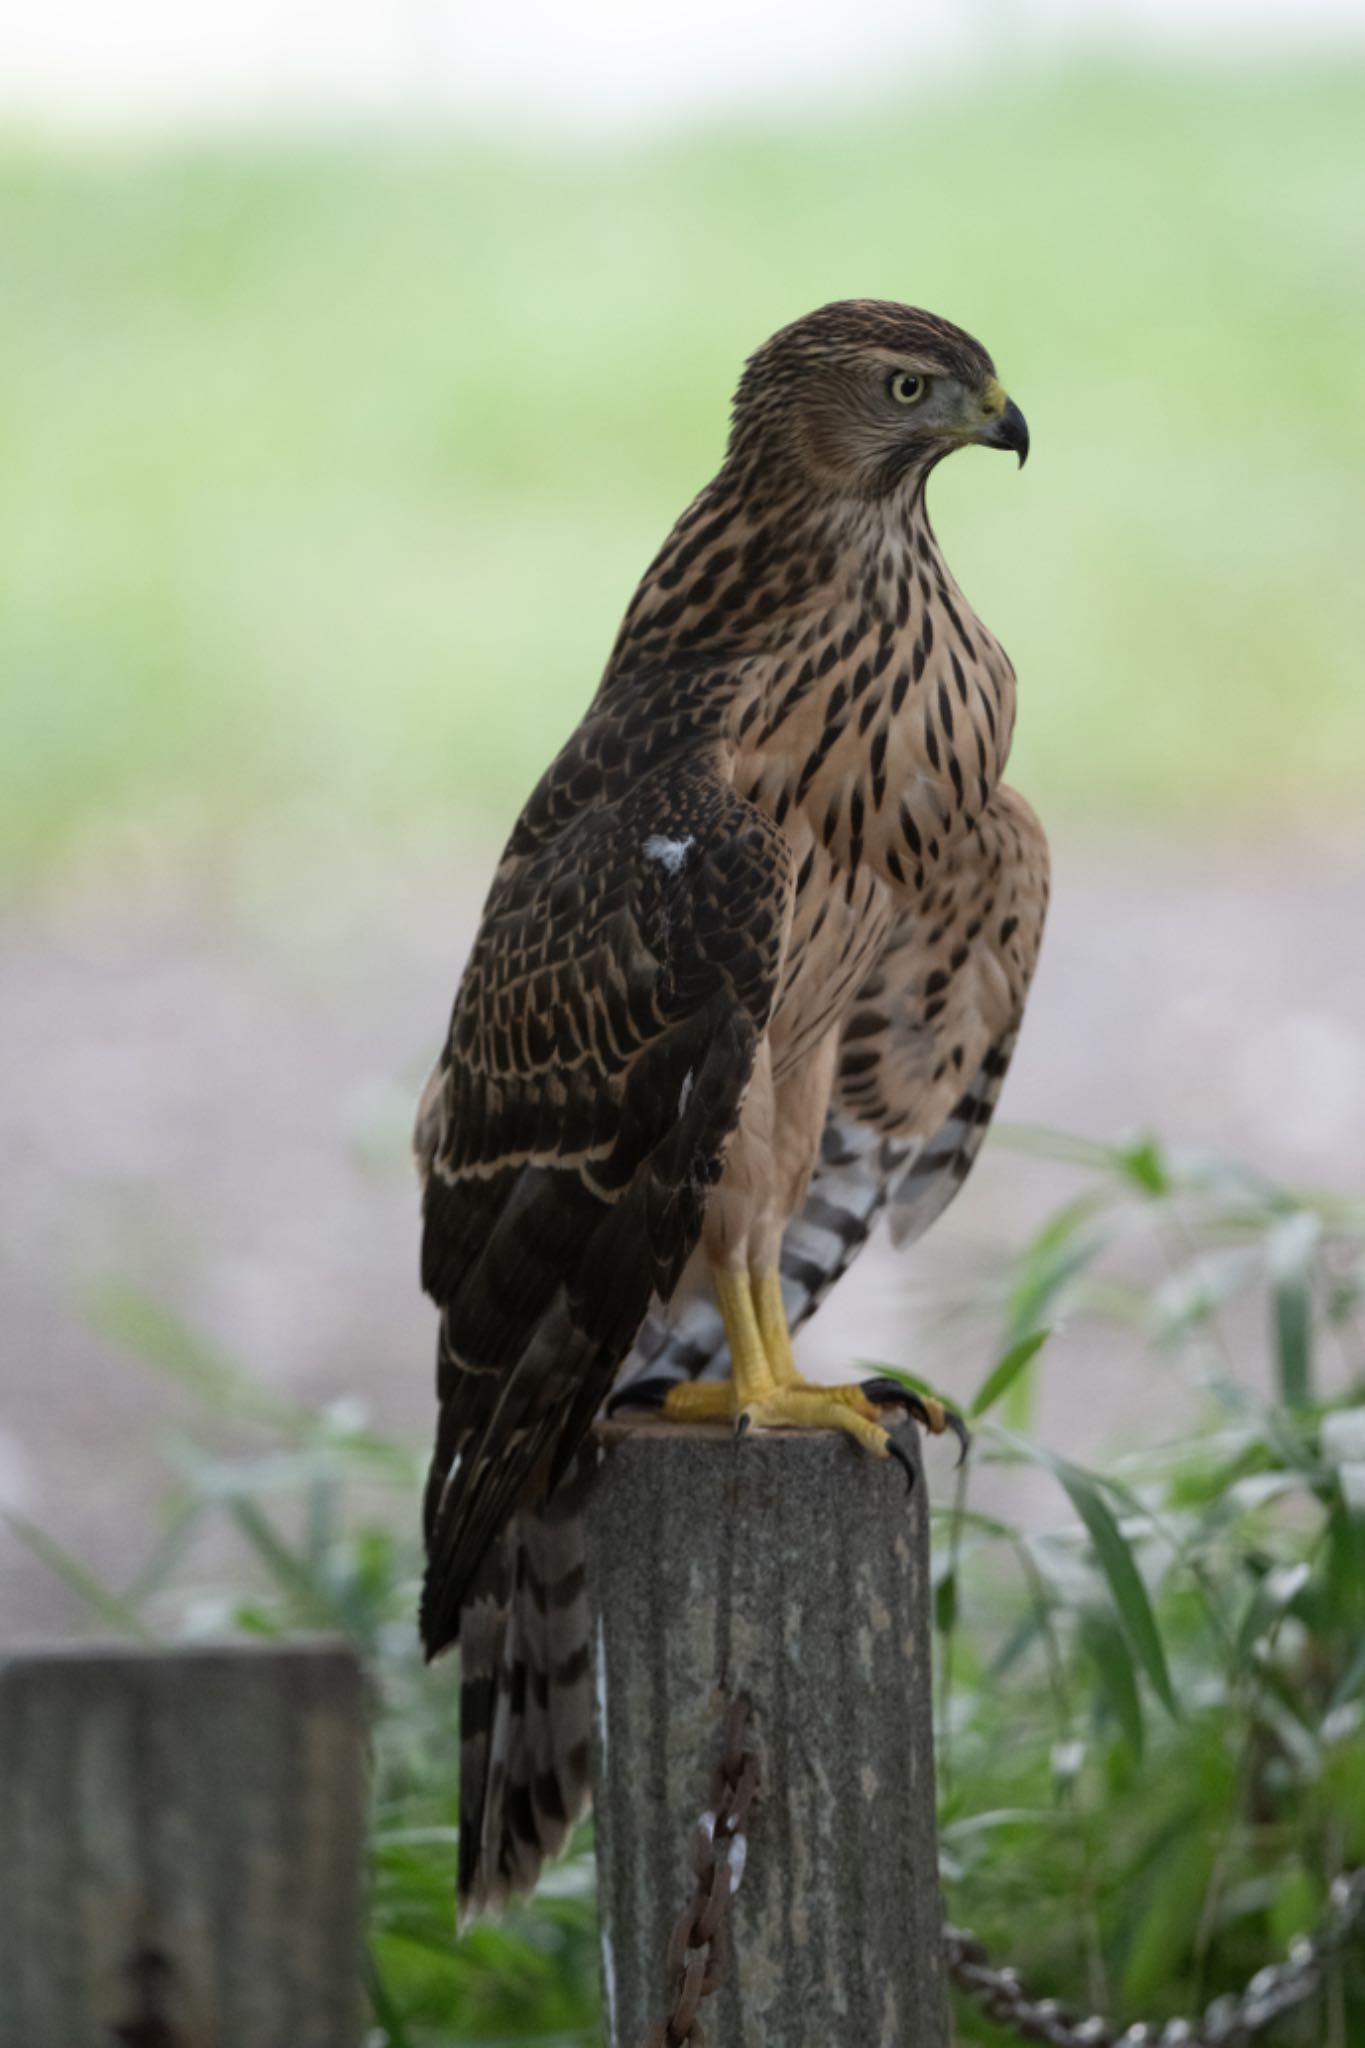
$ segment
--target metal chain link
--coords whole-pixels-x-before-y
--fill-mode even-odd
[[[732,1900],[742,1880],[747,1848],[745,1823],[760,1786],[758,1757],[744,1748],[750,1715],[749,1701],[742,1696],[734,1701],[726,1715],[722,1755],[712,1775],[709,1807],[700,1816],[692,1836],[691,1865],[695,1882],[692,1898],[675,1924],[668,1948],[667,1969],[674,1986],[672,2011],[649,2031],[646,2048],[704,2048],[704,2035],[697,2018],[700,2002],[715,1990],[721,1978],[720,1934]]]
[[[1014,1967],[992,1964],[985,1946],[970,1933],[949,1925],[944,1930],[944,1954],[953,1984],[995,2022],[1024,2040],[1051,2048],[1242,2048],[1284,2014],[1313,1996],[1322,1984],[1324,1963],[1348,1944],[1365,1921],[1365,1866],[1338,1877],[1330,1887],[1327,1913],[1315,1933],[1294,1938],[1285,1961],[1259,1969],[1239,1995],[1215,1998],[1199,2019],[1179,2018],[1120,2027],[1096,2014],[1081,2017],[1056,1999],[1035,1999]],[[759,1759],[744,1747],[750,1716],[749,1700],[740,1696],[727,1711],[722,1752],[712,1776],[709,1807],[699,1816],[691,1844],[694,1891],[672,1931],[666,1960],[674,1997],[670,2013],[651,2029],[643,2048],[706,2048],[698,2008],[721,1981],[721,1935],[730,1904],[742,1880],[747,1848],[746,1821],[759,1790]]]
[[[1133,2024],[1122,2030],[1095,2014],[1081,2019],[1054,1999],[1033,1999],[1015,1969],[991,1964],[985,1947],[969,1933],[949,1926],[944,1933],[945,1954],[952,1982],[990,2017],[1025,2041],[1048,2044],[1048,2048],[1240,2048],[1288,2010],[1306,2001],[1321,1985],[1324,1960],[1345,1946],[1365,1918],[1365,1867],[1337,1878],[1330,1888],[1327,1915],[1313,1935],[1298,1937],[1291,1943],[1286,1961],[1260,1969],[1239,1996],[1219,1996],[1199,2018]]]

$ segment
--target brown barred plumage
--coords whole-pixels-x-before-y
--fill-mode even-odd
[[[938,459],[966,441],[1027,452],[1027,432],[976,341],[933,315],[877,301],[826,306],[772,338],[744,369],[725,464],[676,525],[634,596],[593,704],[530,798],[498,868],[415,1135],[424,1188],[423,1282],[440,1307],[438,1436],[427,1493],[423,1634],[429,1655],[462,1642],[461,1904],[475,1910],[529,1887],[586,1803],[590,1680],[578,1505],[586,1430],[621,1372],[688,1379],[716,1368],[727,1347],[704,1273],[777,1273],[791,1324],[811,1312],[888,1206],[899,1235],[916,1237],[951,1199],[976,1154],[1004,1078],[1038,951],[1047,892],[1047,844],[1029,808],[1000,782],[1014,720],[1014,670],[951,578],[924,510],[925,481]],[[875,1451],[885,1433],[865,1420],[846,1425]]]

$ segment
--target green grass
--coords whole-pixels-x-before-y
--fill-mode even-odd
[[[1242,1168],[1171,1154],[1151,1139],[1122,1148],[1015,1134],[1070,1168],[1075,1190],[971,1305],[979,1346],[973,1450],[933,1524],[939,1840],[948,1914],[1025,1972],[1035,1993],[1131,2022],[1193,2012],[1245,1983],[1327,1915],[1332,1878],[1365,1863],[1365,1204],[1291,1193]],[[89,1605],[95,1626],[157,1639],[228,1628],[267,1638],[326,1628],[351,1638],[375,1686],[369,1937],[376,2048],[586,2048],[600,2037],[592,1860],[587,1828],[529,1902],[455,1940],[452,1905],[458,1831],[455,1673],[450,1660],[424,1670],[416,1641],[421,1457],[368,1431],[349,1403],[317,1415],[288,1406],[126,1285],[97,1298],[103,1333],[201,1397],[204,1443],[180,1441],[162,1535],[131,1582],[106,1586],[45,1531],[16,1529]],[[1049,1335],[1062,1322],[1113,1343],[1121,1330],[1157,1407],[1199,1389],[1202,1424],[1087,1470],[1032,1433],[1041,1383],[1063,1365]],[[1365,2037],[1365,1929],[1358,1927],[1305,2008],[1264,2036],[1268,2048],[1356,2048]],[[1021,1521],[1005,1508],[1000,1469],[1027,1461],[1048,1481]],[[228,1523],[240,1548],[206,1580],[199,1535]],[[1008,2037],[960,2003],[958,2040],[985,2048]],[[750,1856],[784,1853],[759,1811]]]
[[[727,398],[744,352],[777,324],[829,296],[899,295],[946,311],[985,338],[1034,429],[1027,473],[975,452],[940,474],[933,509],[963,583],[1014,654],[1024,687],[1015,776],[1050,813],[1288,816],[1352,803],[1365,739],[1353,593],[1365,531],[1358,486],[1365,439],[1365,69],[1256,76],[1074,73],[814,129],[720,132],[632,153],[516,154],[489,146],[367,144],[52,154],[14,142],[0,154],[0,678],[0,866],[22,875],[107,817],[133,816],[205,848],[279,810],[380,832],[402,818],[504,822],[590,692],[635,576],[721,451]]]

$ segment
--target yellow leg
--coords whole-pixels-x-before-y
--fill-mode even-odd
[[[731,1353],[733,1377],[727,1381],[690,1381],[670,1386],[662,1402],[664,1415],[681,1422],[734,1421],[741,1431],[750,1428],[833,1428],[852,1436],[872,1455],[901,1461],[913,1483],[913,1465],[902,1445],[884,1427],[881,1417],[886,1407],[905,1409],[934,1434],[949,1428],[958,1436],[964,1455],[969,1437],[962,1420],[933,1398],[912,1393],[890,1378],[857,1386],[820,1387],[803,1379],[797,1370],[777,1271],[752,1275],[715,1267],[713,1282]],[[617,1404],[631,1405],[629,1392]]]
[[[752,1276],[752,1287],[758,1327],[774,1378],[780,1386],[802,1384],[795,1362],[779,1274],[775,1269]]]
[[[757,1311],[754,1288],[749,1275],[716,1267],[713,1271],[713,1282],[730,1349],[735,1409],[740,1410],[771,1393],[777,1383]]]
[[[818,1386],[803,1378],[796,1366],[779,1273],[775,1269],[753,1275],[752,1285],[757,1319],[765,1350],[778,1389],[819,1397],[822,1402],[837,1401],[867,1421],[875,1423],[879,1420],[876,1407],[857,1386]]]
[[[730,1348],[733,1378],[728,1382],[691,1382],[670,1389],[663,1412],[680,1422],[735,1418],[741,1426],[835,1428],[851,1435],[872,1454],[884,1458],[891,1454],[889,1434],[880,1422],[877,1409],[857,1387],[819,1387],[802,1380],[796,1369],[777,1271],[753,1275],[716,1268],[712,1277]]]

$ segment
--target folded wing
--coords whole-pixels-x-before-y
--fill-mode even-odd
[[[901,1248],[915,1242],[953,1201],[978,1154],[1008,1071],[1041,941],[1048,891],[1048,851],[1042,829],[1025,801],[1002,785],[972,837],[954,854],[940,881],[903,909],[842,1027],[837,1077],[826,1119],[819,1161],[803,1206],[786,1227],[781,1258],[784,1299],[792,1328],[809,1318],[866,1244],[884,1213]],[[651,1309],[621,1380],[722,1376],[729,1367],[719,1315],[710,1299],[695,1299],[671,1317],[658,1303]]]

